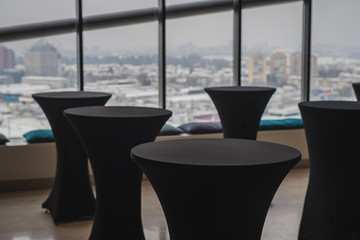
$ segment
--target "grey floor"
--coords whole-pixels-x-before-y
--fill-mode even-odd
[[[0,193],[0,240],[75,240],[88,239],[92,223],[92,221],[87,221],[57,225],[54,225],[50,216],[41,209],[41,203],[45,200],[48,195],[50,190],[45,190],[5,193]],[[296,240],[308,178],[308,169],[304,169],[294,169],[286,178],[277,193],[269,210],[263,231],[262,240]],[[169,240],[165,219],[159,203],[155,194],[150,184],[146,181],[143,182],[143,223],[147,240]]]

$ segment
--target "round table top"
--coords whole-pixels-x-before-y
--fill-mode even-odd
[[[165,116],[170,115],[171,117],[172,112],[168,110],[158,108],[142,107],[117,106],[116,106],[91,106],[87,107],[80,107],[67,109],[64,111],[65,115],[69,115],[87,117],[111,118],[139,118],[144,117]]]
[[[275,88],[268,87],[250,86],[225,86],[223,87],[213,87],[205,88],[205,91],[213,91],[232,92],[257,92],[270,91],[274,91],[277,89]]]
[[[301,153],[296,149],[286,146],[278,144],[251,140],[237,139],[197,139],[177,140],[145,143],[132,148],[131,155],[134,160],[145,160],[160,163],[164,163],[185,165],[208,166],[249,166],[260,165],[279,164],[291,161],[299,161],[301,157]]]
[[[33,98],[37,98],[56,99],[71,99],[90,98],[100,98],[107,97],[111,96],[111,94],[102,92],[98,92],[78,91],[63,91],[61,92],[47,92],[32,94]]]
[[[360,110],[360,102],[352,101],[311,101],[307,102],[303,102],[299,103],[299,106],[302,107],[318,109],[338,110],[348,111],[349,110]]]

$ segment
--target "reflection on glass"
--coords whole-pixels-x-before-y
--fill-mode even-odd
[[[84,68],[85,90],[90,91],[99,91],[111,93],[112,96],[107,105],[121,105],[155,107],[159,106],[158,74],[157,53],[157,23],[149,23],[143,24],[103,30],[84,32],[84,45],[85,49],[84,54]]]
[[[168,109],[173,111],[173,115],[169,123],[175,126],[190,122],[219,121],[218,115],[214,105],[209,96],[204,91],[204,87],[219,86],[227,86],[232,85],[233,80],[232,63],[232,11],[224,13],[214,14],[167,21],[167,75],[166,104]]]
[[[360,22],[357,11],[360,7],[360,2],[351,0],[330,0],[326,1],[320,0],[316,0],[313,4],[312,37],[312,52],[314,56],[312,59],[311,68],[310,99],[314,101],[317,100],[356,100],[352,85],[353,82],[360,82],[360,35],[358,30]],[[338,14],[334,18],[334,12]]]
[[[299,118],[300,114],[297,105],[300,100],[301,66],[301,55],[300,51],[301,41],[301,13],[302,7],[301,3],[291,3],[243,10],[243,38],[242,61],[241,65],[242,71],[241,81],[243,86],[247,85],[276,87],[276,91],[270,100],[264,113],[263,119]]]
[[[75,42],[75,34],[43,39],[35,39],[17,42],[11,42],[0,45],[0,133],[4,134],[9,138],[16,138],[21,137],[26,132],[37,129],[49,129],[50,127],[46,118],[39,106],[32,98],[32,94],[47,91],[76,90],[76,69],[75,46],[68,48],[63,47],[69,42]]]

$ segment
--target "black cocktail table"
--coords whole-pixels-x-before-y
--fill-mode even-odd
[[[356,83],[352,83],[352,86],[354,90],[357,100],[360,101],[360,82]]]
[[[79,135],[88,154],[93,171],[95,180],[97,200],[95,218],[90,238],[99,240],[110,239],[119,239],[144,240],[144,236],[141,218],[141,192],[142,172],[130,158],[130,152],[131,148],[139,144],[154,141],[161,128],[171,115],[170,111],[162,109],[138,107],[85,107],[81,108],[66,109],[64,113]]]
[[[164,211],[168,226],[171,240],[197,240],[201,239],[212,240],[230,240],[234,239],[255,240],[260,239],[265,218],[272,199],[281,182],[293,166],[299,161],[301,156],[300,152],[293,148],[277,144],[239,139],[190,139],[184,140],[165,141],[142,144],[132,149],[131,155],[133,159],[142,169],[156,191]]]
[[[57,163],[55,181],[51,192],[48,198],[41,206],[48,210],[51,214],[55,223],[89,219],[93,218],[95,210],[95,201],[89,178],[87,155],[76,133],[63,115],[64,110],[71,107],[76,107],[98,105],[104,105],[110,98],[112,94],[97,92],[45,92],[31,95],[40,106],[44,112],[51,126],[54,135],[57,152]]]
[[[299,106],[303,120],[309,152],[310,166],[310,178],[306,195],[299,234],[299,240],[305,240],[360,239],[360,176],[359,172],[360,168],[359,154],[360,118],[360,102],[332,101],[323,101],[321,102],[301,102]]]
[[[224,135],[225,138],[233,138],[250,139],[255,140],[257,136],[257,133],[261,117],[270,98],[276,90],[275,88],[263,87],[252,87],[231,86],[227,87],[219,87],[205,88],[205,90],[209,95],[214,103],[220,117]]]

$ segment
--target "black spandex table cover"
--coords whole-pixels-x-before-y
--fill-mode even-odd
[[[48,210],[51,214],[55,223],[66,222],[93,218],[95,210],[95,201],[89,178],[87,155],[76,133],[63,115],[64,110],[71,107],[76,107],[96,105],[104,105],[112,94],[96,92],[49,92],[45,93],[40,93],[31,95],[40,106],[44,112],[51,126],[54,136],[57,153],[57,163],[55,181],[51,192],[48,198],[41,206]]]
[[[81,108],[66,109],[64,113],[79,135],[88,154],[93,171],[95,180],[97,200],[95,218],[91,232],[90,239],[96,239],[100,240],[109,239],[119,239],[144,240],[144,236],[141,218],[141,192],[142,172],[130,158],[130,151],[132,147],[142,143],[154,141],[161,128],[171,115],[170,111],[162,109],[137,107],[87,107]]]
[[[357,100],[360,101],[360,82],[356,83],[352,83],[352,86],[354,90]]]
[[[300,152],[293,148],[277,144],[241,139],[190,139],[184,140],[165,141],[143,144],[132,149],[131,154],[132,158],[142,169],[154,188],[160,201],[166,217],[171,240],[220,240],[240,239],[249,240],[256,240],[260,239],[265,218],[273,197],[283,179],[294,165],[299,161],[301,156]]]
[[[299,104],[305,129],[309,153],[310,163],[310,178],[306,195],[299,234],[299,240],[338,240],[360,240],[360,176],[359,172],[360,168],[359,154],[360,118],[360,103],[356,102],[326,101],[321,102],[303,102]]]
[[[270,98],[276,90],[275,88],[263,87],[252,87],[231,86],[227,87],[219,87],[205,88],[205,90],[209,95],[214,103],[220,117],[224,135],[225,138],[233,138],[250,139],[255,140],[257,136],[257,133],[261,117]]]

